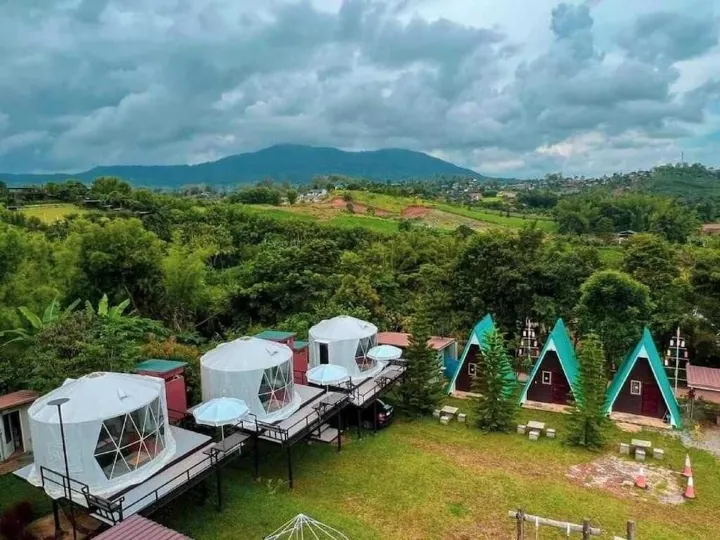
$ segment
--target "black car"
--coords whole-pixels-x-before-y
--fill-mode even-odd
[[[395,417],[394,412],[394,407],[379,399],[378,398],[376,407],[371,405],[364,409],[361,418],[363,428],[367,430],[371,430],[374,428],[373,415],[374,411],[377,410],[377,428],[384,428],[391,424]]]

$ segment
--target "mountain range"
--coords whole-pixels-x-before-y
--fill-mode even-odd
[[[310,182],[313,177],[325,175],[338,175],[382,181],[395,181],[430,178],[442,175],[482,178],[481,174],[420,152],[398,149],[350,152],[332,148],[297,145],[276,145],[254,152],[234,155],[210,162],[193,165],[172,165],[156,166],[134,165],[101,166],[74,174],[0,174],[0,180],[10,185],[22,185],[61,181],[72,178],[87,182],[101,176],[114,176],[122,178],[137,186],[160,188],[174,188],[195,184],[224,185],[251,184],[266,178],[300,184]]]

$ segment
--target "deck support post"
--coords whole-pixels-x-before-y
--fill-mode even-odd
[[[222,494],[221,469],[216,465],[216,477],[217,499],[217,509],[219,512],[222,511],[223,503]]]
[[[377,433],[378,428],[377,423],[377,398],[373,403],[373,423],[374,433]]]
[[[294,489],[293,468],[292,459],[291,446],[288,446],[287,448],[288,472],[289,483],[290,489]]]
[[[256,435],[254,438],[254,478],[257,480],[259,476],[259,437]]]
[[[362,438],[362,430],[361,432],[362,426],[362,411],[360,407],[357,407],[357,422],[358,438]]]
[[[340,411],[337,416],[338,416],[338,437],[337,448],[338,452],[341,451],[341,445],[343,422],[343,411]]]
[[[63,534],[61,529],[59,512],[58,501],[54,498],[52,501],[52,509],[54,521],[54,525],[55,529],[54,536],[57,539],[62,538]]]

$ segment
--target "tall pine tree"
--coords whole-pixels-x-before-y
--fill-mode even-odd
[[[477,406],[477,424],[483,431],[504,432],[509,431],[512,427],[517,408],[517,402],[515,393],[517,383],[506,348],[503,338],[496,329],[485,334],[485,344],[478,357],[476,376],[473,381],[473,391],[479,395]]]
[[[595,449],[601,448],[605,441],[605,428],[608,422],[604,412],[604,405],[607,387],[607,379],[605,375],[605,358],[602,343],[596,334],[589,334],[582,342],[578,358],[579,368],[574,391],[576,399],[568,424],[568,434],[566,440],[568,444]]]
[[[429,414],[436,409],[443,399],[445,383],[443,375],[443,368],[438,360],[436,352],[428,346],[428,342],[430,338],[429,325],[425,317],[419,316],[413,323],[409,345],[405,350],[404,357],[406,364],[405,380],[399,389],[400,399],[399,408],[408,416],[417,417]]]

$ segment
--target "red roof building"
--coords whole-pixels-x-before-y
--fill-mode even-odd
[[[688,363],[687,368],[687,381],[688,387],[694,389],[696,393],[696,397],[701,397],[707,401],[711,401],[716,403],[720,403],[720,369],[697,366]]]
[[[403,349],[408,347],[411,335],[407,333],[395,332],[379,332],[377,336],[378,344],[381,345],[391,345]],[[428,340],[428,344],[433,350],[440,351],[456,342],[454,339],[446,337],[433,336]]]
[[[98,540],[128,540],[132,539],[153,540],[191,540],[190,538],[139,515],[133,515],[114,526],[105,532],[95,537]]]

